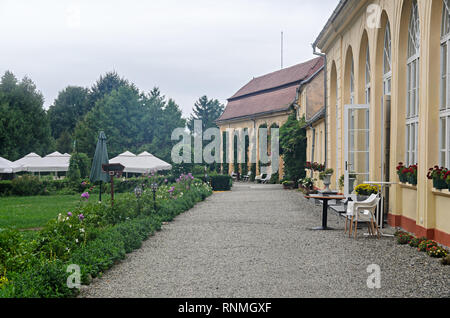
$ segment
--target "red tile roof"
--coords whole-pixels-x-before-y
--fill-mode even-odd
[[[309,61],[253,79],[229,99],[227,106],[223,114],[218,120],[218,122],[260,114],[288,110],[295,100],[297,93],[297,89],[301,82],[308,79],[322,68],[324,64],[324,59],[319,57]]]

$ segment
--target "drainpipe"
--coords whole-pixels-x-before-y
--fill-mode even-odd
[[[324,59],[324,91],[325,121],[325,134],[324,138],[325,148],[325,155],[324,153],[325,159],[325,166],[327,169],[327,151],[328,145],[327,143],[328,139],[327,130],[328,132],[327,125],[327,102],[328,98],[327,93],[327,58],[326,54],[317,52],[315,44],[312,44],[313,52],[314,55],[323,57]]]
[[[311,152],[311,163],[314,162],[315,145],[316,139],[316,133],[315,128],[312,127],[312,125],[310,125],[310,128],[312,128],[312,139],[313,137]],[[311,179],[313,178],[314,174],[314,173],[311,169]]]

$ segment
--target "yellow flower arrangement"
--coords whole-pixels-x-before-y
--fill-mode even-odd
[[[359,184],[355,189],[355,192],[359,195],[367,195],[376,194],[379,192],[379,188],[381,188],[377,185],[363,184]]]

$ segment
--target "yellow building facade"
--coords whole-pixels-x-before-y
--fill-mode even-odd
[[[307,140],[306,161],[311,162],[316,162],[321,164],[325,164],[325,133],[326,135],[325,122],[324,81],[324,71],[322,68],[318,73],[313,76],[310,80],[302,85],[299,90],[299,97],[295,106],[298,120],[304,119],[306,123],[305,127]],[[324,188],[324,184],[320,181],[318,172],[309,171],[306,177],[311,177],[315,179],[314,186],[318,188]]]
[[[268,134],[272,133],[270,128],[279,128],[284,125],[293,111],[294,106],[301,100],[301,96],[305,97],[311,106],[309,110],[317,108],[317,94],[305,93],[304,87],[313,88],[318,85],[316,78],[319,74],[323,74],[319,82],[320,87],[313,90],[322,95],[322,101],[318,100],[323,108],[323,89],[324,85],[323,70],[323,58],[316,58],[311,60],[252,79],[232,96],[228,99],[228,103],[223,114],[216,122],[222,134],[227,132],[230,137],[236,132],[248,130],[249,134],[255,133],[254,139],[250,137],[249,153],[252,149],[256,149],[256,162],[260,161],[259,136],[259,128],[264,127],[268,129]],[[233,142],[230,142],[227,149],[229,166],[229,170],[223,173],[242,172],[240,167],[235,167],[231,158],[234,154]],[[269,172],[278,173],[280,181],[283,177],[284,173],[283,159],[279,156],[277,169],[269,166]],[[256,174],[260,176],[261,170],[258,164]],[[249,171],[251,163],[247,163]],[[223,149],[221,155],[223,159]]]
[[[358,171],[356,182],[373,181],[385,181],[396,183],[390,186],[388,211],[390,224],[450,246],[450,192],[446,190],[438,191],[427,178],[428,169],[436,165],[450,167],[450,83],[447,79],[450,73],[450,54],[448,48],[450,36],[450,0],[342,0],[313,45],[327,55],[327,106],[326,110],[327,144],[327,166],[335,169],[334,188],[337,188],[338,177],[353,169]],[[409,165],[418,164],[418,185],[414,186],[400,183],[395,170],[399,162]]]

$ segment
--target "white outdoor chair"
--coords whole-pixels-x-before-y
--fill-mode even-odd
[[[261,183],[266,184],[271,180],[272,176],[271,174],[267,174],[265,178],[261,179]]]
[[[260,182],[262,181],[263,177],[264,174],[260,174],[260,175],[255,177],[255,182],[259,183]]]
[[[243,176],[243,181],[247,182],[248,181],[250,180],[252,173],[253,172],[249,171],[248,174]]]
[[[379,239],[380,235],[377,222],[375,220],[375,212],[378,206],[380,198],[377,194],[372,194],[367,200],[359,202],[355,201],[348,202],[346,217],[345,232],[346,233],[348,229],[348,221],[350,220],[349,238],[352,234],[353,224],[355,227],[354,238],[357,239],[357,231],[358,221],[369,222],[369,234],[374,235],[376,234]]]

